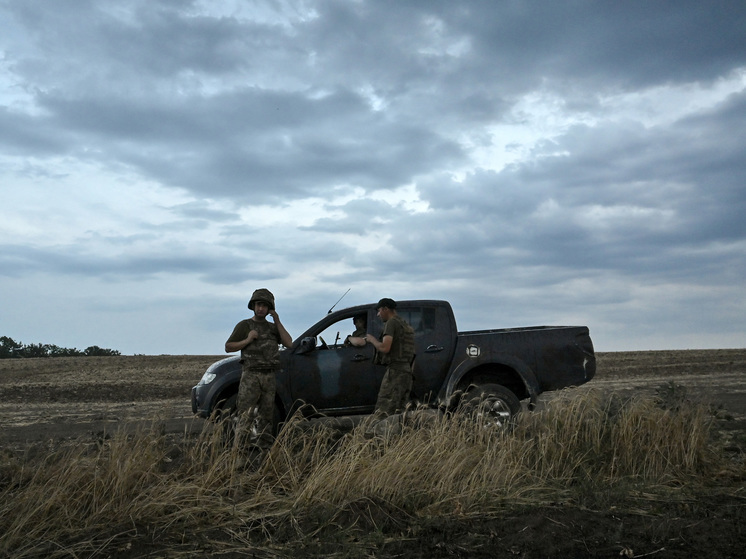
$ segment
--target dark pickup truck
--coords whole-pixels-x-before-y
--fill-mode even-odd
[[[527,400],[531,407],[542,392],[583,384],[593,378],[596,368],[594,351],[588,328],[581,326],[544,326],[457,332],[453,310],[448,302],[436,300],[397,301],[397,312],[414,328],[416,352],[412,397],[414,401],[440,407],[451,406],[465,394],[488,402],[495,417],[508,420],[521,410],[520,400]],[[354,330],[353,317],[364,313],[367,319],[367,332],[380,338],[383,325],[371,303],[330,313],[295,340],[291,348],[281,350],[281,369],[277,374],[275,420],[277,424],[301,406],[327,416],[345,416],[373,413],[385,367],[374,363],[374,348],[368,343],[364,348],[344,345],[344,338]],[[237,354],[217,362],[210,366],[192,392],[192,411],[202,417],[210,417],[216,412],[230,412],[234,407],[242,369]]]

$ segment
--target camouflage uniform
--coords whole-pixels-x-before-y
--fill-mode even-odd
[[[346,337],[344,343],[345,346],[348,346],[352,345],[350,338],[364,338],[366,334],[366,329],[364,328],[358,328],[351,334]]]
[[[388,366],[380,388],[376,404],[376,415],[390,415],[404,410],[408,401],[413,383],[412,365],[415,353],[414,338],[414,332],[410,325],[398,315],[394,315],[386,321],[382,337],[389,335],[392,336],[392,344],[389,352],[380,356],[380,363]]]
[[[244,320],[237,324],[228,341],[233,342],[245,339],[251,330],[256,330],[260,336],[241,351],[242,374],[239,386],[237,400],[237,414],[236,437],[239,444],[254,444],[261,449],[269,449],[273,440],[273,419],[276,382],[275,376],[280,364],[279,353],[280,336],[276,325],[271,322],[251,319]],[[255,424],[257,433],[252,433]]]
[[[367,314],[363,313],[353,316],[353,322],[356,328],[355,328],[354,332],[345,338],[344,345],[348,346],[352,345],[350,338],[364,338],[367,332],[365,327],[367,320]]]

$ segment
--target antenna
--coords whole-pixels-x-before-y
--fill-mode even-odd
[[[344,297],[349,292],[351,288],[348,288],[348,289],[329,310],[327,314],[330,314],[334,308]]]

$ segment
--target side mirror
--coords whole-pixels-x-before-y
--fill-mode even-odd
[[[316,337],[306,337],[301,340],[299,347],[299,354],[305,354],[309,353],[316,348]]]

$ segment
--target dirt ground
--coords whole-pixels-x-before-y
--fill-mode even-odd
[[[746,557],[746,491],[741,480],[741,487],[713,487],[711,497],[685,498],[640,507],[640,513],[612,506],[597,511],[557,502],[556,506],[529,509],[513,508],[502,518],[470,518],[423,522],[408,528],[409,537],[391,540],[377,549],[357,550],[365,557],[572,557]],[[167,432],[176,434],[202,430],[203,421],[192,417],[189,393],[209,364],[224,356],[118,356],[0,360],[0,448],[20,448],[37,443],[103,436],[125,425],[158,423]],[[718,408],[718,429],[728,438],[726,449],[737,462],[746,458],[746,349],[662,351],[599,353],[597,377],[579,390],[597,389],[636,393],[683,387],[692,399],[703,400]],[[327,551],[320,542],[318,550],[307,549],[307,553],[322,556]],[[545,394],[539,399],[546,402],[552,394]],[[153,548],[154,556],[167,557]]]
[[[10,445],[115,432],[123,424],[151,423],[157,421],[163,424],[168,432],[177,433],[202,428],[203,421],[193,418],[190,401],[191,387],[197,383],[208,366],[224,356],[115,356],[111,357],[78,357],[0,360],[0,444]]]

